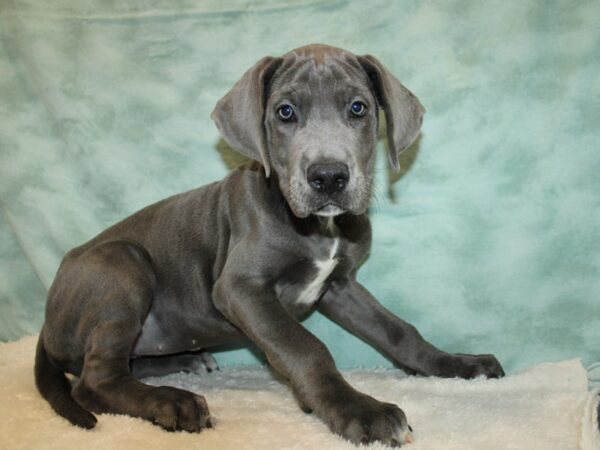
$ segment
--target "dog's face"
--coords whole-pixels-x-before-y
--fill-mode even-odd
[[[339,52],[304,52],[288,55],[273,77],[267,93],[265,112],[266,143],[269,153],[271,168],[277,173],[280,187],[292,210],[299,218],[312,214],[331,216],[346,212],[357,214],[364,212],[368,205],[371,191],[378,121],[378,106],[366,73],[353,55]]]
[[[267,176],[273,171],[277,174],[279,185],[292,211],[299,217],[306,217],[310,215],[333,216],[347,212],[354,214],[364,213],[368,206],[371,192],[377,135],[379,106],[385,110],[390,146],[390,164],[397,169],[397,153],[412,143],[418,134],[424,110],[416,98],[372,56],[358,56],[337,48],[321,45],[312,45],[297,49],[279,58],[266,57],[255,64],[217,105],[213,115],[221,132],[230,145],[246,155],[263,163]]]

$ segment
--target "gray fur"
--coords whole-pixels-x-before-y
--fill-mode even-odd
[[[132,376],[130,363],[147,371],[148,364],[138,359],[150,356],[160,366],[182,368],[166,355],[252,341],[264,352],[271,366],[288,380],[303,410],[314,412],[330,429],[355,443],[379,441],[395,447],[409,439],[406,415],[395,405],[383,403],[354,389],[343,379],[326,347],[298,321],[315,308],[373,345],[403,368],[415,373],[448,377],[503,376],[502,367],[492,355],[449,355],[426,342],[415,329],[380,305],[354,276],[369,250],[372,232],[366,212],[371,192],[379,106],[384,108],[388,122],[392,166],[397,162],[396,152],[409,145],[418,135],[423,109],[418,100],[372,56],[359,57],[331,46],[313,45],[294,50],[280,58],[264,58],[254,65],[217,105],[212,115],[227,142],[258,162],[236,169],[221,181],[163,200],[140,211],[66,254],[48,295],[45,323],[41,332],[36,363],[36,380],[40,391],[60,415],[83,427],[93,427],[96,419],[87,411],[119,413],[145,418],[169,430],[199,431],[211,424],[204,398],[179,389],[147,386]],[[307,170],[317,164],[348,168],[349,178],[338,190],[325,192],[307,181]],[[282,122],[276,110],[285,102],[296,110],[296,122]],[[364,117],[353,116],[348,107],[358,99],[368,107]],[[71,393],[63,371],[79,377]],[[199,367],[187,359],[182,367]]]

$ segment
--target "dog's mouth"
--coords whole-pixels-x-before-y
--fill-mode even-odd
[[[325,195],[316,192],[301,182],[292,180],[289,184],[283,184],[280,186],[286,200],[294,215],[300,218],[305,218],[311,215],[323,217],[335,217],[340,215],[349,213],[354,215],[363,214],[368,207],[370,195],[370,184],[365,182],[359,183],[358,188],[348,189],[341,192]]]
[[[338,204],[330,201],[322,205],[317,208],[313,213],[314,214],[319,216],[328,217],[333,217],[342,214],[347,211]]]

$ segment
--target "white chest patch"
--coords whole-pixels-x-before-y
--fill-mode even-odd
[[[317,300],[322,289],[324,283],[336,266],[338,262],[336,256],[339,244],[339,239],[335,238],[328,258],[323,260],[318,260],[314,261],[314,264],[318,270],[316,276],[301,292],[297,300],[298,303],[311,304]]]

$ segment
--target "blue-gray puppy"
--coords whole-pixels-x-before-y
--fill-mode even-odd
[[[66,254],[48,295],[46,318],[38,343],[35,372],[38,389],[55,410],[74,424],[90,429],[97,421],[92,413],[112,412],[145,418],[167,429],[197,432],[211,424],[205,398],[177,388],[147,386],[132,375],[131,363],[147,356],[162,356],[250,340],[264,352],[270,364],[288,380],[303,410],[314,412],[330,429],[357,444],[378,441],[394,447],[411,440],[406,416],[396,405],[382,402],[356,390],[343,379],[326,347],[297,320],[316,309],[380,350],[400,366],[414,373],[447,377],[502,376],[504,371],[492,355],[458,355],[445,353],[424,340],[414,328],[387,310],[356,280],[357,269],[368,253],[372,233],[366,213],[372,191],[379,108],[386,114],[391,167],[398,168],[398,153],[412,143],[420,131],[424,109],[418,100],[373,56],[357,56],[341,49],[313,44],[276,58],[267,56],[251,67],[217,105],[212,115],[225,140],[234,148],[256,161],[231,172],[224,180],[167,199],[145,208]],[[72,389],[65,371],[79,377]],[[161,357],[149,360],[160,365]]]

